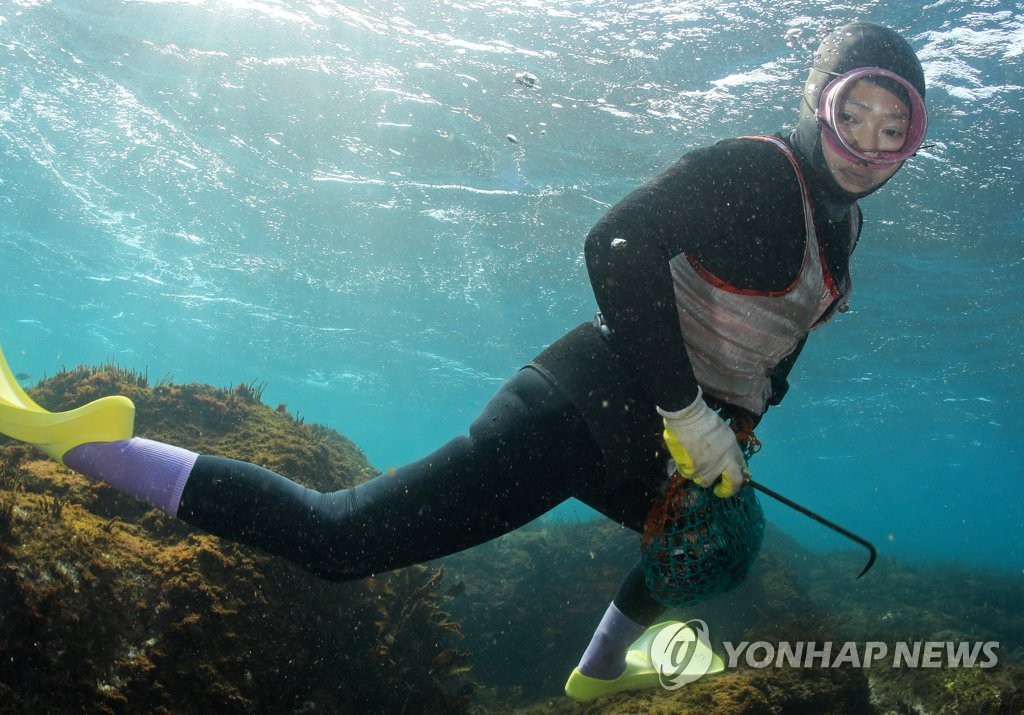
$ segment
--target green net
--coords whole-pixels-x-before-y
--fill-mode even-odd
[[[641,556],[647,588],[659,602],[669,607],[679,607],[691,605],[732,588],[743,580],[756,557],[762,541],[765,525],[763,512],[753,489],[743,488],[733,497],[722,499],[677,474],[673,475],[664,498],[653,506],[647,520],[641,542]]]

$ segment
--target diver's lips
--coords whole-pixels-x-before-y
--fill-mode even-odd
[[[843,168],[838,171],[847,183],[866,189],[869,188],[877,183],[875,176],[871,173],[849,168]]]

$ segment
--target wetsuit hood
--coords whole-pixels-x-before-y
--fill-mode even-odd
[[[908,42],[894,31],[880,25],[864,22],[853,22],[839,28],[826,37],[814,54],[814,61],[803,90],[799,121],[790,138],[791,145],[796,149],[819,180],[830,203],[846,206],[880,188],[856,194],[845,191],[837,183],[826,166],[821,146],[821,134],[817,111],[822,93],[829,84],[843,74],[855,69],[869,67],[886,69],[898,75],[916,89],[923,100],[925,93],[925,78],[920,61]]]

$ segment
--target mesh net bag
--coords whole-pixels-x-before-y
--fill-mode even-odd
[[[668,607],[679,607],[691,605],[732,588],[744,579],[759,551],[765,528],[764,515],[754,490],[746,487],[733,497],[723,499],[675,473],[663,498],[654,504],[647,518],[641,542],[641,559],[648,589],[659,602]]]

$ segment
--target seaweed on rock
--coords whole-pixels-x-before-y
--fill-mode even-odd
[[[668,617],[705,619],[721,656],[723,641],[821,640],[846,641],[999,641],[999,663],[995,668],[751,667],[743,663],[670,692],[658,688],[579,705],[562,696],[562,686],[625,573],[638,559],[638,536],[606,520],[566,523],[543,521],[439,562],[348,584],[323,582],[288,563],[193,530],[105,486],[72,473],[26,446],[0,439],[0,658],[0,712],[391,712],[646,713],[700,712],[706,715],[943,713],[1020,713],[1024,689],[1024,618],[1019,607],[1020,574],[987,573],[964,566],[908,564],[883,555],[869,575],[854,582],[860,554],[811,552],[769,525],[760,557],[740,587]],[[202,385],[148,384],[147,376],[116,369],[75,368],[45,380],[31,394],[49,409],[67,409],[107,394],[124,393],[136,402],[138,433],[201,451],[255,462],[323,491],[350,486],[376,474],[358,449],[341,435],[260,404],[260,382],[225,391]]]
[[[467,706],[475,685],[468,679],[470,654],[452,645],[440,651],[427,663],[416,655],[432,649],[439,630],[457,639],[462,639],[461,624],[442,608],[442,580],[445,569],[417,566],[367,579],[365,585],[376,601],[377,617],[374,622],[377,637],[370,655],[377,662],[381,677],[388,687],[406,696],[400,711],[409,713],[414,708],[438,712]]]
[[[0,542],[0,654],[6,665],[0,672],[0,712],[348,712],[462,712],[469,706],[465,679],[469,658],[458,648],[458,626],[439,612],[440,574],[419,567],[381,577],[392,586],[393,598],[383,599],[365,584],[324,582],[284,561],[196,531],[102,485],[79,476],[24,445],[1,440],[0,459],[6,480],[0,486],[0,506],[7,532]],[[359,450],[334,430],[307,425],[260,403],[261,384],[223,390],[204,385],[149,384],[145,375],[110,367],[62,371],[30,392],[47,409],[69,409],[108,394],[126,394],[137,404],[137,433],[197,450],[255,462],[319,489],[335,489],[361,482],[375,473]],[[396,640],[386,659],[376,656],[383,628]]]

